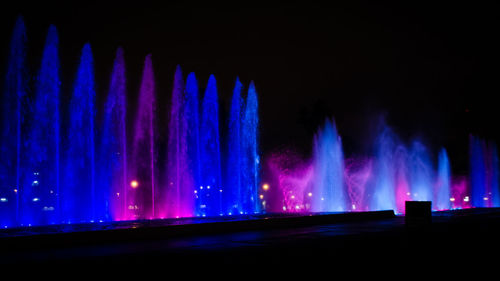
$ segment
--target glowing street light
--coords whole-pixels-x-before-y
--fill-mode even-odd
[[[269,190],[270,187],[269,184],[266,183],[262,185],[262,189],[265,191]]]
[[[137,180],[132,180],[130,184],[130,186],[134,189],[138,188],[139,184]]]

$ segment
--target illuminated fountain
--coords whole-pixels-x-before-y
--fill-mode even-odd
[[[101,189],[98,194],[106,203],[104,212],[113,220],[121,220],[127,218],[127,188],[128,184],[127,165],[126,108],[126,82],[124,52],[122,48],[118,48],[114,62],[111,77],[108,93],[104,108],[104,113],[102,129],[100,140],[98,159],[98,182],[100,183]]]
[[[241,140],[242,155],[240,160],[243,165],[242,172],[242,181],[240,189],[240,199],[243,210],[246,213],[254,213],[260,211],[260,204],[257,198],[258,187],[260,179],[260,159],[258,147],[258,130],[259,126],[258,111],[258,103],[257,94],[253,80],[249,86],[245,105],[244,114],[241,118],[242,139]]]
[[[260,168],[260,160],[258,148],[258,108],[257,93],[253,82],[250,83],[247,93],[247,97],[245,101],[242,96],[243,86],[237,78],[231,102],[229,121],[228,146],[227,156],[226,185],[232,188],[223,193],[224,207],[224,212],[232,214],[241,214],[254,213],[259,211],[261,207],[257,195],[259,182]]]
[[[241,122],[243,114],[243,101],[241,95],[243,86],[237,77],[231,101],[229,122],[228,127],[229,132],[228,141],[227,161],[228,161],[226,177],[226,185],[235,187],[224,194],[225,201],[226,205],[224,206],[228,213],[235,214],[239,214],[244,212],[242,204],[243,200],[242,187],[244,179],[244,172],[242,160],[243,151],[242,142],[242,126]]]
[[[257,195],[259,176],[257,97],[253,82],[249,88],[245,104],[241,98],[242,84],[238,81],[236,92],[240,98],[236,106],[238,111],[230,117],[230,139],[227,150],[236,151],[227,162],[223,158],[219,114],[219,103],[215,77],[211,75],[201,104],[195,74],[190,72],[185,85],[180,67],[176,68],[167,128],[159,128],[152,57],[148,55],[145,60],[130,145],[127,145],[127,98],[124,53],[120,47],[116,55],[102,115],[97,112],[92,51],[88,43],[83,47],[68,106],[61,111],[58,48],[58,36],[54,25],[49,28],[40,71],[37,76],[33,98],[26,95],[29,87],[26,70],[26,39],[24,23],[21,16],[16,23],[12,39],[6,82],[6,90],[3,94],[2,138],[1,142],[2,156],[0,175],[2,182],[0,189],[0,222],[3,226],[90,222],[98,221],[228,215],[232,213],[256,213],[260,207]],[[159,135],[163,133],[168,134],[164,171],[160,170],[159,162],[163,159],[158,153]],[[236,183],[224,179],[233,177],[233,170],[228,168],[229,162],[232,167],[239,167]]]
[[[187,146],[188,125],[185,110],[186,110],[184,92],[185,94],[181,68],[177,66],[174,78],[174,83],[172,94],[169,127],[167,172],[166,173],[167,177],[165,197],[166,201],[164,211],[160,216],[167,217],[184,217],[193,216],[194,197],[193,193],[195,189],[194,180],[189,170],[189,156]]]
[[[63,164],[64,170],[61,185],[65,187],[60,190],[60,196],[62,212],[62,220],[68,223],[89,220],[101,220],[105,218],[105,214],[103,210],[105,203],[102,198],[97,198],[95,166],[95,127],[96,99],[92,51],[90,46],[87,42],[83,47],[73,89],[72,95],[69,106],[69,119],[68,132],[64,141]]]
[[[336,129],[335,124],[327,120],[324,127],[320,130],[314,141],[314,158],[313,162],[314,168],[314,175],[312,185],[312,194],[311,211],[318,212],[338,212],[346,210],[346,193],[343,174],[344,172],[344,159],[342,149],[342,143]],[[309,195],[304,198],[308,199]]]
[[[261,154],[259,148],[259,103],[255,84],[251,81],[247,88],[236,78],[226,121],[222,117],[216,78],[211,75],[205,88],[199,89],[195,73],[189,73],[185,79],[180,66],[176,66],[167,114],[161,114],[155,84],[152,54],[145,57],[137,100],[132,102],[128,96],[124,49],[118,48],[105,93],[96,92],[94,77],[94,62],[90,44],[83,45],[76,74],[70,82],[60,80],[59,39],[55,26],[49,27],[39,69],[32,84],[27,72],[26,35],[24,23],[21,16],[15,24],[11,42],[4,90],[2,94],[0,181],[0,223],[1,227],[90,222],[256,214],[261,212],[310,213],[391,210],[403,214],[406,200],[432,201],[434,210],[476,207],[500,207],[498,153],[495,144],[470,136],[470,170],[468,175],[453,175],[451,162],[445,149],[440,149],[436,156],[420,141],[405,142],[388,126],[383,124],[372,144],[372,151],[366,155],[344,156],[341,136],[333,120],[328,120],[314,137],[311,155],[300,155],[291,149],[270,152],[265,162],[269,171],[265,182],[261,182]],[[71,92],[62,94],[63,84],[72,85]]]
[[[435,189],[435,199],[434,201],[435,209],[440,210],[446,210],[451,208],[451,200],[450,202],[451,194],[451,170],[448,155],[445,149],[443,149],[439,152],[438,161],[438,171],[436,184]]]
[[[285,212],[320,212],[393,210],[397,213],[404,213],[405,201],[433,201],[433,210],[443,210],[474,207],[499,207],[498,168],[498,160],[496,148],[493,144],[471,137],[470,154],[471,152],[470,176],[452,176],[448,155],[445,149],[439,150],[436,166],[432,160],[432,155],[425,145],[418,141],[414,141],[408,146],[386,125],[381,126],[378,136],[374,142],[374,154],[361,157],[343,157],[341,140],[332,122],[327,120],[314,139],[312,160],[295,157],[288,151],[271,155],[268,165],[271,175],[269,179],[279,191],[279,199],[273,200],[274,208],[279,204]]]
[[[154,218],[156,209],[155,202],[157,198],[157,192],[156,188],[157,184],[156,176],[157,172],[157,149],[155,140],[156,132],[155,128],[156,116],[156,108],[155,87],[152,60],[151,55],[147,55],[145,59],[142,78],[139,92],[138,109],[135,119],[132,147],[132,157],[133,161],[128,161],[130,166],[129,175],[131,184],[127,191],[127,204],[128,212],[127,219],[150,218]]]
[[[59,108],[60,88],[58,48],[59,41],[56,26],[50,26],[48,32],[42,57],[40,69],[36,78],[35,89],[35,95],[32,101],[31,112],[25,115],[28,123],[25,138],[26,148],[23,155],[22,192],[22,224],[29,225],[37,222],[48,223],[53,223],[58,221],[60,217],[60,202],[58,195],[60,191],[60,153],[61,149],[60,126],[60,112]]]
[[[471,193],[470,193],[472,205],[476,207],[491,207],[500,205],[498,178],[498,156],[496,147],[494,143],[490,143],[473,136],[470,136],[470,175]]]
[[[197,214],[204,216],[214,216],[219,215],[222,211],[222,193],[223,191],[222,184],[220,144],[219,119],[219,110],[217,89],[215,77],[211,75],[208,82],[203,99],[202,106],[202,111],[200,124],[200,159],[202,168],[201,175],[200,184],[198,192]]]
[[[191,206],[195,205],[191,209],[190,213],[194,215],[195,211],[198,215],[200,209],[198,204],[194,205],[196,201],[199,203],[199,197],[197,188],[201,186],[201,173],[202,169],[201,156],[200,122],[200,111],[198,87],[197,81],[194,73],[190,73],[187,78],[185,90],[184,115],[186,120],[187,132],[187,137],[188,173],[193,185],[191,193],[193,194],[192,201],[187,203]]]
[[[11,41],[7,72],[5,84],[5,89],[2,99],[2,136],[0,148],[2,157],[0,165],[1,195],[0,203],[2,203],[0,210],[4,213],[0,217],[0,222],[4,225],[10,225],[25,219],[21,219],[20,209],[22,192],[20,187],[21,169],[21,146],[23,146],[22,137],[22,120],[23,110],[22,105],[28,88],[27,83],[26,60],[26,33],[23,18],[19,17],[15,25]]]
[[[260,179],[260,162],[257,138],[258,134],[258,102],[254,83],[250,83],[246,100],[242,96],[243,85],[238,80],[235,90],[235,100],[229,122],[230,132],[226,135],[221,126],[219,103],[215,76],[210,76],[204,96],[200,98],[195,73],[189,73],[185,84],[180,65],[175,70],[171,100],[167,116],[159,116],[152,56],[146,55],[138,97],[136,110],[128,110],[124,50],[118,47],[101,113],[95,85],[93,56],[90,43],[83,46],[68,102],[60,104],[61,96],[60,66],[58,55],[59,40],[56,28],[50,25],[40,67],[34,85],[29,84],[26,62],[26,34],[23,20],[20,16],[14,28],[6,78],[6,89],[2,95],[3,114],[1,121],[2,138],[0,144],[2,155],[0,166],[0,222],[2,227],[70,223],[81,223],[126,220],[210,216],[255,213],[261,211],[257,193]],[[162,129],[158,125],[163,118],[168,120],[168,127]],[[127,124],[127,115],[135,113],[132,124]],[[220,136],[230,136],[227,141]],[[165,144],[160,139],[168,139]]]

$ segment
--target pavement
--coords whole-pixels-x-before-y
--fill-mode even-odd
[[[241,220],[235,219],[223,221],[216,220],[205,224],[189,224],[145,225],[137,224],[133,227],[122,224],[115,228],[107,226],[93,231],[80,226],[80,231],[60,232],[53,230],[24,231],[14,230],[0,232],[0,265],[51,264],[113,264],[141,266],[159,264],[165,267],[240,266],[284,265],[288,267],[329,266],[344,264],[373,265],[380,267],[397,265],[412,268],[426,268],[438,265],[442,267],[444,261],[453,263],[455,268],[463,265],[469,268],[490,268],[500,262],[497,258],[500,248],[500,209],[496,208],[474,209],[433,212],[430,223],[406,224],[404,216],[394,216],[392,212],[366,213],[359,215],[332,214],[326,215],[294,217],[257,217]]]

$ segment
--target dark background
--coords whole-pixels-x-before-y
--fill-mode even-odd
[[[454,170],[467,170],[468,134],[498,141],[498,51],[498,17],[493,6],[476,1],[464,4],[411,1],[385,2],[381,4],[353,2],[323,5],[309,1],[274,4],[237,0],[238,5],[225,3],[198,4],[191,1],[134,2],[114,1],[42,1],[36,2],[16,1],[0,8],[0,73],[4,78],[11,32],[18,15],[23,15],[27,27],[29,64],[32,73],[36,73],[49,24],[55,24],[59,30],[63,91],[63,101],[69,98],[81,48],[85,42],[90,42],[94,53],[98,100],[101,104],[105,97],[116,48],[121,45],[125,50],[130,110],[133,111],[139,86],[144,57],[152,52],[160,106],[164,110],[168,105],[175,66],[180,63],[185,75],[195,71],[202,92],[210,74],[216,75],[223,110],[227,111],[236,76],[247,86],[251,80],[255,81],[260,100],[261,146],[264,154],[283,146],[292,146],[306,154],[310,151],[312,136],[327,116],[334,116],[347,154],[369,153],[376,126],[383,117],[406,142],[419,137],[435,153],[442,145],[448,149]]]

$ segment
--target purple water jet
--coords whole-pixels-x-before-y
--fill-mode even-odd
[[[133,135],[132,152],[132,157],[133,161],[129,161],[129,180],[130,184],[127,193],[127,199],[128,219],[151,218],[155,218],[156,184],[156,156],[157,150],[155,146],[155,142],[156,105],[154,75],[151,55],[147,55],[145,59],[142,78],[139,92],[138,109],[135,120]]]

